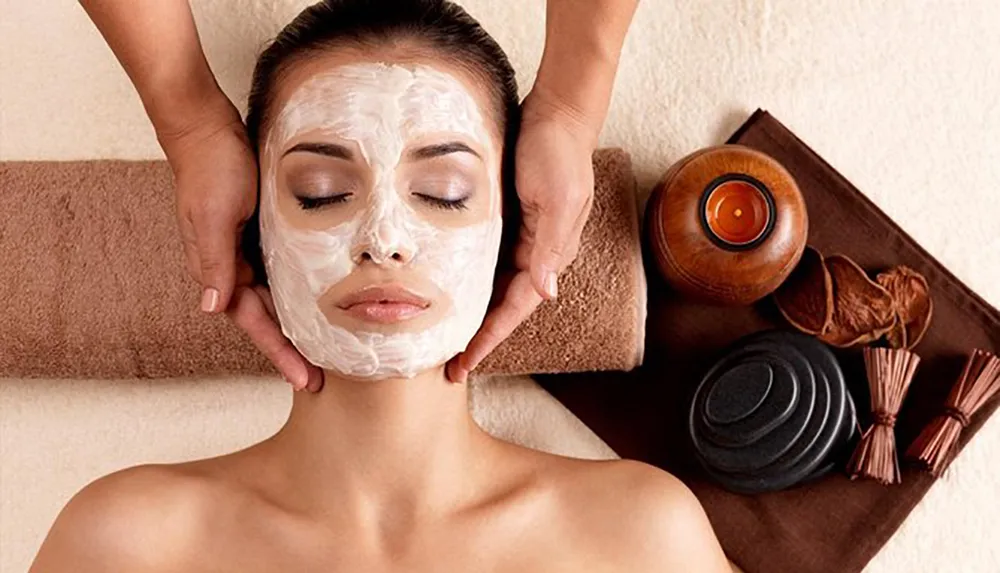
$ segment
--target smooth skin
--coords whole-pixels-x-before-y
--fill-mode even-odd
[[[500,441],[480,430],[468,412],[468,386],[448,382],[443,366],[408,380],[389,380],[374,384],[340,378],[330,371],[323,392],[295,392],[289,421],[271,438],[233,454],[176,465],[147,465],[123,470],[93,482],[75,495],[61,512],[39,551],[30,573],[92,573],[123,570],[133,573],[263,572],[267,571],[380,572],[460,571],[501,573],[618,572],[729,573],[729,566],[698,499],[679,481],[654,467],[631,461],[585,461],[546,454]]]
[[[176,178],[177,217],[189,272],[203,288],[202,310],[211,313],[225,312],[244,331],[294,388],[318,391],[324,383],[321,371],[306,361],[284,336],[268,312],[268,294],[252,285],[253,276],[238,250],[243,225],[252,214],[257,201],[257,167],[239,112],[219,88],[203,53],[189,3],[185,0],[80,0],[83,7],[97,26],[136,88]],[[593,200],[594,177],[591,158],[606,116],[621,49],[638,0],[547,0],[546,42],[535,84],[524,102],[522,128],[516,151],[516,186],[524,216],[515,258],[516,270],[467,349],[448,364],[448,379],[465,383],[470,372],[546,299],[557,298],[557,276],[574,261]]]

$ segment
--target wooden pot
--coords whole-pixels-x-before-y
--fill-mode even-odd
[[[808,232],[808,219],[804,200],[792,176],[777,161],[762,153],[739,145],[722,145],[701,150],[682,159],[669,169],[651,195],[646,212],[646,237],[659,270],[670,285],[689,297],[718,304],[743,305],[752,303],[770,294],[788,277],[803,253]]]

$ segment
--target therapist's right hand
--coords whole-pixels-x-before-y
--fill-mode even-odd
[[[255,346],[274,364],[281,374],[296,390],[306,389],[317,391],[322,387],[322,372],[305,359],[282,333],[275,317],[269,290],[253,284],[253,274],[240,251],[242,230],[256,208],[258,167],[244,125],[235,107],[228,100],[214,109],[206,106],[196,119],[168,132],[158,131],[157,136],[167,156],[175,177],[177,215],[188,271],[202,287],[201,310],[209,314],[224,313],[248,334]]]

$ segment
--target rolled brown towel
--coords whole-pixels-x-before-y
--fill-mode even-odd
[[[0,162],[0,294],[0,378],[164,378],[211,375],[270,374],[276,371],[238,328],[222,318],[203,315],[198,309],[200,290],[187,273],[174,217],[172,176],[165,162],[100,160],[75,162]],[[646,307],[646,288],[640,253],[633,173],[629,156],[619,149],[605,149],[595,153],[595,199],[577,260],[559,280],[559,300],[544,305],[481,365],[479,373],[516,374],[603,370],[630,370],[642,362]]]

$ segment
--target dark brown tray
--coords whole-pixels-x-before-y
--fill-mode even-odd
[[[699,379],[724,347],[744,334],[784,324],[768,299],[752,308],[722,308],[695,304],[672,293],[651,271],[647,331],[646,364],[635,372],[539,377],[539,381],[622,456],[647,461],[674,473],[690,486],[702,502],[729,557],[748,573],[848,573],[861,570],[895,531],[934,481],[929,474],[904,466],[903,484],[887,487],[868,481],[851,481],[841,473],[785,491],[749,497],[730,493],[705,481],[691,453],[686,431],[687,403]],[[870,272],[903,263],[926,275],[935,304],[933,324],[916,350],[923,360],[901,410],[896,432],[900,450],[904,450],[940,407],[968,352],[975,347],[1000,353],[1000,314],[951,274],[834,169],[767,112],[758,110],[728,141],[757,149],[779,160],[795,178],[804,195],[810,214],[809,243],[825,254],[845,253]],[[864,425],[868,426],[868,393],[859,349],[838,352]],[[996,400],[984,407],[961,436],[963,447],[997,408]]]

